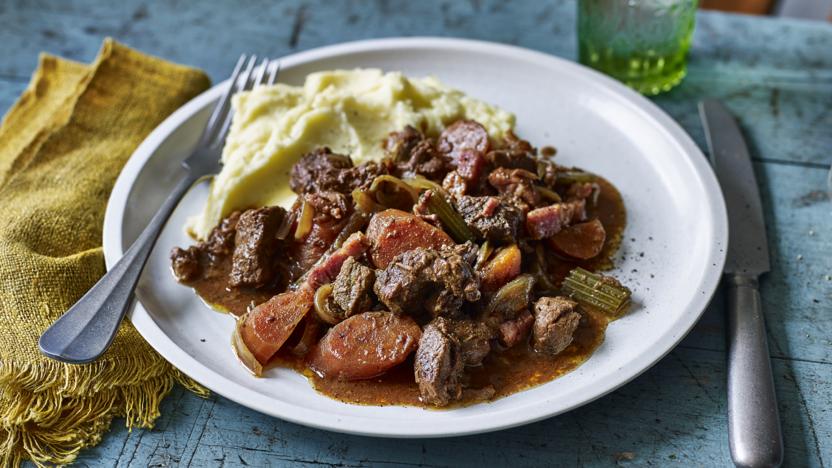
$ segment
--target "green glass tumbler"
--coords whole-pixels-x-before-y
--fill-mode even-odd
[[[644,94],[653,95],[670,90],[682,80],[686,73],[687,56],[694,28],[697,0],[578,0],[578,37],[580,62],[615,78]]]

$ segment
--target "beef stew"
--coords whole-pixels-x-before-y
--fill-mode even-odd
[[[631,291],[612,278],[597,272],[611,267],[627,217],[619,192],[604,178],[575,168],[562,167],[510,132],[502,141],[494,141],[479,123],[465,119],[448,126],[435,140],[408,126],[383,141],[387,159],[355,165],[351,159],[322,147],[303,157],[292,169],[290,186],[298,198],[290,211],[279,207],[253,207],[230,214],[199,244],[170,252],[175,279],[192,288],[210,305],[238,317],[232,345],[245,366],[258,376],[271,364],[292,367],[306,375],[318,391],[345,402],[380,405],[458,406],[493,399],[551,380],[584,362],[602,341],[607,324],[626,311]]]

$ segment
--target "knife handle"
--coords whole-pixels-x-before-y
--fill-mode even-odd
[[[730,449],[734,463],[740,467],[778,467],[783,461],[783,444],[760,297],[756,277],[744,275],[727,275],[728,361],[728,418]]]

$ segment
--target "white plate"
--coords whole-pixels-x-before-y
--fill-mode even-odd
[[[448,436],[490,431],[532,422],[573,409],[610,392],[649,368],[676,345],[696,322],[713,293],[723,267],[727,237],[726,213],[720,189],[702,154],[683,130],[654,104],[611,79],[569,61],[520,48],[475,41],[419,38],[363,41],[307,51],[282,59],[281,81],[298,85],[309,72],[338,68],[371,67],[401,71],[412,76],[435,75],[445,83],[517,114],[517,133],[537,145],[551,144],[559,149],[558,162],[592,170],[610,179],[623,193],[629,217],[616,274],[634,290],[634,310],[608,328],[605,342],[585,364],[559,379],[493,402],[441,411],[409,407],[376,407],[344,404],[316,393],[303,376],[286,369],[272,369],[261,379],[253,378],[236,360],[229,345],[233,318],[209,310],[191,291],[172,280],[167,255],[171,248],[191,243],[182,230],[186,217],[199,211],[208,192],[206,183],[192,190],[173,215],[150,258],[137,292],[140,301],[129,316],[137,329],[156,350],[180,370],[217,393],[257,411],[313,427],[358,434],[399,437]],[[195,143],[221,88],[215,86],[182,107],[155,129],[132,156],[120,176],[111,195],[105,219],[104,250],[110,268],[145,225],[178,177],[178,163]]]

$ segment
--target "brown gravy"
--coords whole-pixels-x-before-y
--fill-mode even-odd
[[[602,342],[608,321],[600,312],[586,311],[569,347],[553,358],[534,352],[528,344],[518,345],[501,352],[492,352],[480,366],[466,369],[470,388],[478,389],[491,385],[496,390],[491,399],[496,399],[552,380],[574,369],[586,360]],[[318,392],[343,402],[376,406],[397,405],[433,407],[422,402],[414,376],[412,358],[396,368],[377,378],[363,381],[343,381],[322,378],[307,368],[303,360],[286,353],[281,353],[275,359],[273,365],[293,368],[307,377]],[[476,392],[469,392],[451,406],[464,406],[483,401]]]
[[[528,344],[516,346],[501,352],[492,352],[479,367],[467,369],[470,388],[477,389],[491,385],[496,390],[491,399],[499,398],[552,380],[574,369],[588,359],[603,341],[606,328],[611,319],[600,312],[584,308],[584,316],[568,348],[556,356],[550,357],[534,352]],[[420,400],[418,387],[414,378],[412,358],[396,368],[377,378],[363,381],[342,381],[322,378],[310,370],[303,359],[282,349],[269,365],[293,368],[307,377],[318,392],[344,402],[377,406],[392,405],[427,406]],[[592,271],[605,270],[612,267],[612,258],[619,247],[626,222],[626,213],[620,193],[611,183],[601,178],[599,182],[602,188],[597,205],[588,208],[588,217],[598,217],[606,229],[607,237],[602,253],[591,261],[581,262],[559,259],[550,263],[550,274],[558,285],[569,271],[578,265]],[[240,316],[250,307],[265,301],[283,289],[261,290],[228,288],[225,280],[230,270],[230,258],[216,264],[205,278],[188,283],[206,303],[218,310]],[[475,391],[465,395],[455,406],[464,406],[484,400]]]
[[[232,266],[230,255],[210,264],[205,258],[201,259],[201,268],[208,273],[195,280],[183,283],[193,288],[199,297],[210,307],[218,311],[228,313],[238,317],[246,313],[248,309],[266,301],[286,288],[233,288],[227,282]]]

